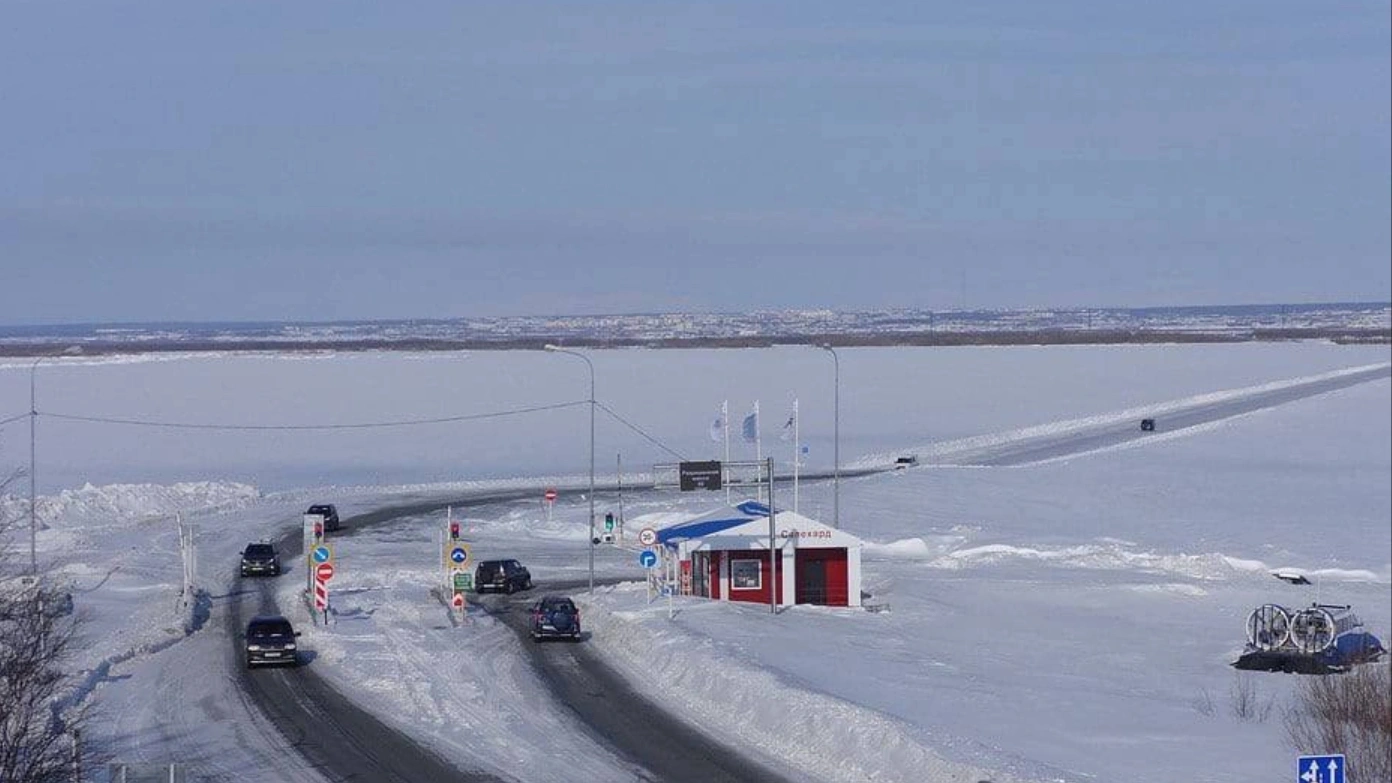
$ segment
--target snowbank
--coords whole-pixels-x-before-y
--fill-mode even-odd
[[[667,705],[677,702],[677,713],[690,717],[701,729],[796,766],[796,771],[813,779],[847,781],[923,781],[975,783],[988,779],[1001,783],[1020,779],[948,761],[914,740],[907,725],[881,713],[792,683],[743,653],[733,644],[668,628],[666,602],[646,603],[646,586],[630,583],[575,597],[582,606],[592,643],[603,648],[605,657]],[[691,599],[676,599],[682,611],[723,611],[738,613],[760,609]]]

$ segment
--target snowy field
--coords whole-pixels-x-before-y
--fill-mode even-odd
[[[1384,379],[1109,450],[1013,468],[924,467],[841,482],[841,526],[865,540],[865,588],[887,613],[800,607],[783,612],[690,599],[651,603],[636,582],[579,594],[593,647],[656,698],[718,736],[809,780],[1104,781],[1245,781],[1289,779],[1296,752],[1285,746],[1280,718],[1298,677],[1246,674],[1269,713],[1242,720],[1230,709],[1246,613],[1260,603],[1350,602],[1380,638],[1392,632],[1392,382]],[[540,581],[584,578],[587,500],[565,494],[548,522],[538,499],[544,485],[583,486],[588,463],[587,406],[446,423],[339,430],[194,429],[91,422],[63,416],[188,425],[372,424],[482,415],[586,400],[589,380],[579,359],[545,353],[463,354],[232,355],[47,360],[37,368],[40,567],[71,582],[88,626],[80,694],[104,716],[100,747],[121,760],[183,761],[208,778],[318,780],[314,771],[274,765],[282,740],[264,726],[215,718],[239,712],[228,682],[236,644],[213,618],[231,597],[236,554],[248,540],[285,531],[311,501],[336,501],[345,515],[397,503],[496,488],[536,488],[538,500],[470,508],[465,517],[476,557],[518,556]],[[511,771],[525,780],[634,780],[633,772],[560,711],[537,709],[546,699],[509,629],[476,609],[459,628],[427,593],[437,579],[436,514],[400,520],[342,539],[335,588],[336,625],[311,627],[295,597],[304,572],[279,580],[281,607],[302,625],[313,666],[354,698],[466,766]],[[1134,412],[1390,360],[1388,348],[1298,344],[840,350],[842,463],[913,451],[943,463],[982,440],[1038,437],[1041,430],[1063,443],[1090,418]],[[776,436],[797,396],[809,470],[832,467],[832,357],[803,347],[763,350],[593,351],[597,400],[652,437],[652,441],[600,411],[596,442],[602,480],[612,479],[618,454],[632,473],[677,458],[719,458],[706,432],[723,398],[736,419],[761,400],[764,451],[785,465],[792,446]],[[724,498],[650,491],[625,495],[627,525],[664,524],[707,510]],[[175,511],[199,525],[199,579],[213,603],[193,613],[177,606],[179,567]],[[30,362],[0,363],[0,420],[29,410]],[[0,466],[24,467],[28,460],[27,416],[0,429]],[[10,558],[28,561],[27,486],[18,485],[2,507],[17,527]],[[597,563],[601,576],[642,578],[632,552],[602,548]],[[831,521],[831,482],[803,483],[801,513]],[[1301,569],[1317,584],[1298,588],[1271,578],[1271,568]],[[546,762],[559,749],[572,761],[568,770]],[[735,458],[752,458],[753,448],[737,442]]]

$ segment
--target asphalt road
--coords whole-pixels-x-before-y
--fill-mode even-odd
[[[271,580],[263,580],[256,600],[242,601],[238,610],[227,612],[228,635],[237,642],[229,649],[239,688],[313,768],[330,780],[370,783],[497,783],[497,776],[456,767],[339,694],[313,670],[312,660],[296,668],[244,668],[240,636],[252,614],[277,612]],[[578,589],[579,583],[540,585],[513,601],[491,599],[485,604],[519,634],[540,676],[556,699],[556,708],[573,711],[591,730],[594,738],[634,764],[635,779],[671,783],[790,783],[787,779],[718,744],[632,690],[623,679],[589,652],[585,645],[534,645],[526,631],[524,605],[527,597],[548,589]],[[344,520],[342,537],[366,526],[454,506],[463,508],[533,496],[533,491],[508,490],[443,501],[429,501],[385,508]],[[276,543],[285,563],[302,555],[302,536],[297,529]],[[236,590],[254,587],[258,579],[239,579]]]
[[[1320,379],[1228,400],[1197,404],[1155,416],[1156,428],[1154,432],[1141,431],[1139,419],[1121,424],[1112,424],[1082,431],[1072,430],[1060,435],[1011,442],[974,449],[959,456],[940,458],[933,464],[967,466],[1018,466],[1097,450],[1221,420],[1333,391],[1392,376],[1392,367],[1384,366],[1332,378]]]
[[[244,664],[241,635],[253,614],[280,614],[274,599],[274,579],[239,578],[234,590],[253,589],[254,597],[239,604],[237,610],[226,612],[227,634],[235,641],[229,652],[238,687],[311,767],[332,781],[360,781],[364,783],[406,783],[436,781],[443,783],[499,783],[497,776],[460,769],[348,700],[315,673],[311,659],[294,668],[264,667],[248,670]],[[291,562],[303,553],[301,535],[298,530],[276,543],[284,562]]]
[[[715,742],[632,689],[627,682],[591,651],[585,641],[549,640],[538,642],[531,640],[528,607],[544,592],[572,592],[585,589],[587,581],[538,584],[532,590],[513,596],[481,596],[479,600],[485,610],[500,619],[518,635],[540,678],[557,700],[594,731],[598,739],[632,762],[638,779],[671,783],[790,783],[793,781]]]

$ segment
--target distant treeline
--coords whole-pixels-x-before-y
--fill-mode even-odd
[[[830,345],[836,347],[1067,345],[1150,344],[1190,344],[1324,340],[1339,344],[1392,344],[1392,328],[1329,327],[1325,328],[1265,328],[1225,331],[1113,329],[1080,330],[1070,329],[839,333],[829,334],[778,334],[707,337],[635,338],[607,339],[591,337],[565,339],[565,346],[575,348],[626,348],[683,349],[708,348],[755,348],[779,345]],[[63,345],[47,342],[40,344],[0,344],[0,356],[29,357],[60,355],[126,355],[147,353],[386,351],[541,350],[545,344],[564,342],[554,337],[444,339],[408,338],[359,338],[299,340],[254,339],[242,340],[151,340],[142,342],[89,340]]]

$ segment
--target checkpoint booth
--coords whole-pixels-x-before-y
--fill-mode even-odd
[[[800,604],[861,607],[861,541],[854,536],[794,512],[779,510],[773,515],[775,557],[770,558],[770,513],[767,504],[748,500],[733,507],[722,508],[657,531],[659,544],[678,561],[682,594],[721,600],[769,604],[774,600],[781,606]]]

